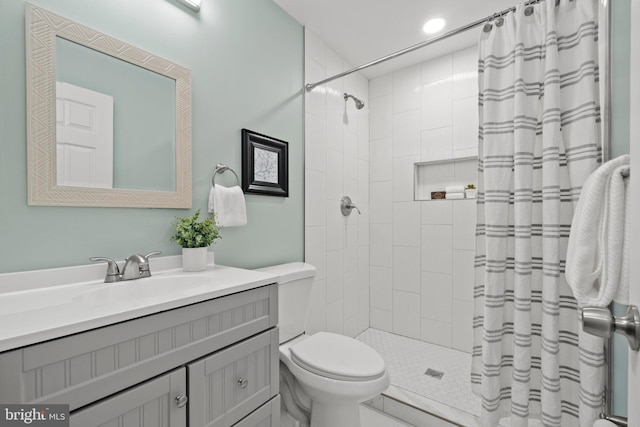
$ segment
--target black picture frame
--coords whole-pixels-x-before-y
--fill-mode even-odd
[[[288,197],[288,142],[242,128],[242,188],[245,193],[265,195],[269,196]]]

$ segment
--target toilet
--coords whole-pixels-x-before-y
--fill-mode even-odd
[[[280,342],[280,390],[284,411],[293,420],[291,426],[302,427],[353,427],[360,426],[359,404],[380,394],[389,386],[390,380],[384,361],[377,352],[365,344],[347,336],[326,332],[320,332],[310,335],[305,334],[304,327],[306,312],[316,268],[301,261],[264,268],[259,270],[279,276],[278,287]]]

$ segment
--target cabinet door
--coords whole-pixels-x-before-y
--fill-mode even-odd
[[[186,369],[183,367],[154,379],[121,393],[74,412],[70,415],[70,427],[186,427],[187,405],[179,407],[176,401],[177,396],[186,396]]]
[[[230,427],[279,393],[278,372],[279,367],[278,332],[277,328],[268,331],[188,365],[189,385],[189,427]]]
[[[280,427],[280,395],[278,395],[232,427]]]

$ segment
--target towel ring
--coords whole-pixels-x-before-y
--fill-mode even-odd
[[[217,174],[221,174],[227,171],[229,171],[233,173],[236,179],[237,185],[240,186],[240,181],[238,176],[234,170],[225,165],[221,164],[217,164],[212,176],[212,185],[215,186],[215,178]]]

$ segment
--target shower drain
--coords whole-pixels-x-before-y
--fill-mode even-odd
[[[444,372],[436,370],[430,368],[426,370],[425,375],[432,377],[439,380],[443,378]]]

